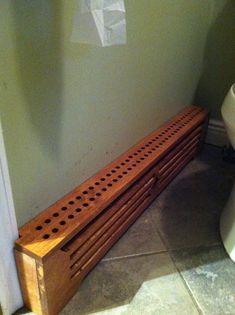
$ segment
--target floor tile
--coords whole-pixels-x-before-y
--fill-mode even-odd
[[[139,315],[143,314],[164,315],[171,314],[178,315],[199,314],[180,277],[177,273],[168,253],[160,253],[162,254],[148,255],[117,260],[102,262],[92,271],[82,284],[78,292],[62,312],[61,315],[74,315],[97,314],[101,315],[108,314]]]
[[[206,148],[200,157],[192,161],[188,165],[156,200],[150,207],[151,214],[153,222],[158,229],[168,249],[175,249],[185,247],[192,247],[206,245],[214,245],[220,243],[219,226],[219,218],[228,198],[235,176],[235,165],[226,164],[222,161],[221,150],[215,149],[210,152],[211,148]]]
[[[211,248],[182,250],[172,252],[172,256],[183,277],[204,315],[223,315],[227,314],[231,315],[235,315],[235,264],[229,259],[222,246],[216,246]]]
[[[166,251],[166,249],[160,238],[160,237],[153,225],[153,224],[148,208],[129,229],[120,239],[107,254],[104,258],[104,260],[112,258],[122,257],[134,255]]]

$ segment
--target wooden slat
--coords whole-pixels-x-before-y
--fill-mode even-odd
[[[77,260],[71,267],[72,277],[76,273],[78,269],[82,268],[82,267],[90,258],[94,254],[102,247],[104,243],[106,243],[110,245],[112,244],[111,239],[112,239],[112,235],[116,233],[120,226],[124,225],[128,222],[128,218],[132,216],[132,215],[138,208],[138,206],[148,199],[149,199],[150,196],[149,191],[145,191],[138,201],[137,199],[134,204],[130,207],[127,210],[123,215],[118,218],[110,228],[110,229],[105,230],[107,231],[99,237],[96,242],[94,242],[90,248],[89,246],[80,254],[84,254],[80,256],[79,256]]]
[[[197,139],[193,139],[194,141],[189,142],[184,148],[173,157],[171,161],[166,164],[159,172],[159,178],[161,182],[163,177],[171,171],[172,168],[173,170],[178,163],[181,158],[188,155],[192,149],[197,148],[200,140],[196,138]]]
[[[89,238],[93,236],[96,231],[101,227],[116,213],[124,206],[129,203],[129,201],[134,199],[138,197],[140,189],[144,186],[150,181],[151,186],[155,180],[152,180],[156,177],[154,169],[147,174],[147,175],[142,178],[136,183],[133,184],[123,196],[121,196],[110,205],[105,211],[101,213],[99,217],[96,217],[95,221],[93,221],[80,232],[63,247],[62,246],[62,250],[68,252],[72,253],[78,248],[84,244]]]
[[[71,264],[73,265],[76,260],[77,262],[79,258],[87,252],[89,251],[89,248],[98,243],[100,238],[106,233],[112,233],[113,229],[116,224],[120,219],[123,220],[130,209],[135,208],[138,203],[142,198],[144,196],[149,193],[151,187],[151,183],[147,183],[146,185],[141,188],[137,195],[134,195],[126,204],[122,206],[120,210],[113,215],[101,228],[97,230],[95,234],[93,234],[91,238],[86,241],[83,245],[70,255],[71,259]]]
[[[110,248],[124,233],[128,228],[138,217],[145,209],[151,202],[150,198],[143,200],[142,202],[138,207],[135,212],[133,212],[129,218],[120,226],[118,228],[112,236],[107,241],[103,243],[101,247],[96,251],[94,255],[90,257],[90,258],[73,277],[74,280],[78,280],[75,278],[78,277],[80,281],[96,264],[105,254]]]
[[[187,155],[184,155],[182,159],[175,165],[175,169],[173,166],[170,173],[169,171],[167,175],[162,181],[161,179],[159,182],[160,191],[162,191],[168,184],[179,172],[195,155],[198,149],[199,148],[194,148],[194,149],[190,151]]]
[[[201,133],[202,127],[200,126],[193,131],[176,146],[158,163],[159,173],[163,172],[161,171],[167,166],[165,165],[169,165],[172,160],[178,152],[182,151],[188,143],[197,139],[199,140],[201,136]]]

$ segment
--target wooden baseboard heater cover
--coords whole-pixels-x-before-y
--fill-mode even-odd
[[[206,110],[190,105],[177,115],[89,179],[25,225],[19,231],[20,237],[15,244],[15,253],[19,277],[23,295],[26,306],[37,314],[50,315],[57,314],[75,293],[81,281],[110,248],[153,200],[188,162],[195,156],[202,144],[208,120],[208,114]]]

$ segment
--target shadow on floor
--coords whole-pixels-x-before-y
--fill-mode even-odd
[[[205,246],[215,245],[220,243],[219,226],[219,221],[221,213],[229,196],[235,176],[235,165],[225,163],[222,159],[221,149],[207,146],[201,156],[190,163],[157,199],[150,208],[153,221],[163,238],[168,249],[177,249],[186,247]]]

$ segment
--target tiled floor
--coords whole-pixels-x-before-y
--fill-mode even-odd
[[[220,215],[235,179],[235,165],[227,164],[222,161],[220,150],[214,147],[206,146],[200,157],[192,161],[145,212],[111,250],[83,282],[78,292],[61,313],[61,315],[86,315],[90,314],[103,315],[169,315],[192,315],[196,314],[217,315],[229,314],[235,315],[235,264],[228,257],[221,244],[218,225]],[[20,314],[27,314],[27,310],[21,310]]]

